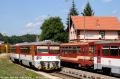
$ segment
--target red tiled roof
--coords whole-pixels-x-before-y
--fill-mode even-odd
[[[103,17],[99,16],[101,17],[95,16],[71,16],[71,19],[75,27],[75,29],[84,30],[84,29],[89,30],[120,30],[120,23],[116,17]]]

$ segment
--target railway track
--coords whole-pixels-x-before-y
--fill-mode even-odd
[[[75,69],[74,68],[62,67],[61,71],[53,71],[55,72],[51,71],[53,72],[47,72],[49,73],[41,71],[37,71],[28,67],[29,68],[26,67],[26,69],[32,71],[36,73],[41,74],[45,76],[48,76],[48,79],[120,79],[120,78],[113,77],[100,74],[86,71]],[[23,67],[25,67],[25,66],[21,66]],[[22,65],[18,65],[20,66]]]
[[[109,76],[103,75],[96,73],[94,73],[86,71],[79,70],[71,68],[63,67],[61,71],[58,73],[71,76],[76,78],[83,79],[120,79],[120,78],[117,78]]]
[[[120,79],[120,78],[113,77],[100,74],[86,71],[80,70],[74,68],[62,67],[61,71],[57,71],[50,73],[45,74],[45,72],[35,71],[35,70],[28,67],[29,68],[26,67],[26,69],[27,69],[36,73],[46,75],[47,77],[47,74],[51,74],[49,75],[48,75],[50,79]],[[22,67],[24,67],[26,66],[21,66],[22,65],[16,64],[18,65]],[[53,76],[50,76],[51,75]]]
[[[38,71],[35,70],[30,68],[25,68],[28,70],[32,71],[36,73],[41,74],[45,76],[48,76],[49,79],[120,79],[120,78],[113,77],[100,74],[96,73],[94,73],[86,71],[76,69],[64,67],[60,70],[62,71],[49,72],[49,73]],[[19,66],[21,66],[20,64]],[[22,67],[24,67],[23,65]]]

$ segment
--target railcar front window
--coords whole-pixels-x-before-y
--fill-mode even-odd
[[[59,52],[59,46],[50,46],[50,53],[53,54],[58,54]]]
[[[110,53],[109,48],[111,47],[107,46],[103,46],[102,51],[103,56],[109,56],[109,51]]]
[[[119,56],[119,46],[111,46],[110,49],[110,56]]]
[[[37,46],[37,54],[42,53],[48,53],[48,46]]]
[[[48,49],[37,49],[37,53],[48,53]]]

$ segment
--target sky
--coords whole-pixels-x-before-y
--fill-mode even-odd
[[[10,36],[14,35],[18,35],[31,34],[40,34],[41,32],[40,27],[44,21],[46,19],[50,17],[51,16],[59,16],[66,27],[66,21],[67,15],[69,11],[70,7],[71,9],[72,0],[0,0],[0,33]],[[80,15],[78,16],[81,16],[81,12],[82,12],[87,2],[89,1],[95,13],[95,16],[116,16],[119,20],[120,22],[120,0],[75,0],[76,7],[79,12]]]

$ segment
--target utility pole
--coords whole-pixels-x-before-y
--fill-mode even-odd
[[[84,15],[84,43],[86,41],[85,38],[86,33],[85,32],[86,32],[85,27],[85,17],[87,16]]]

